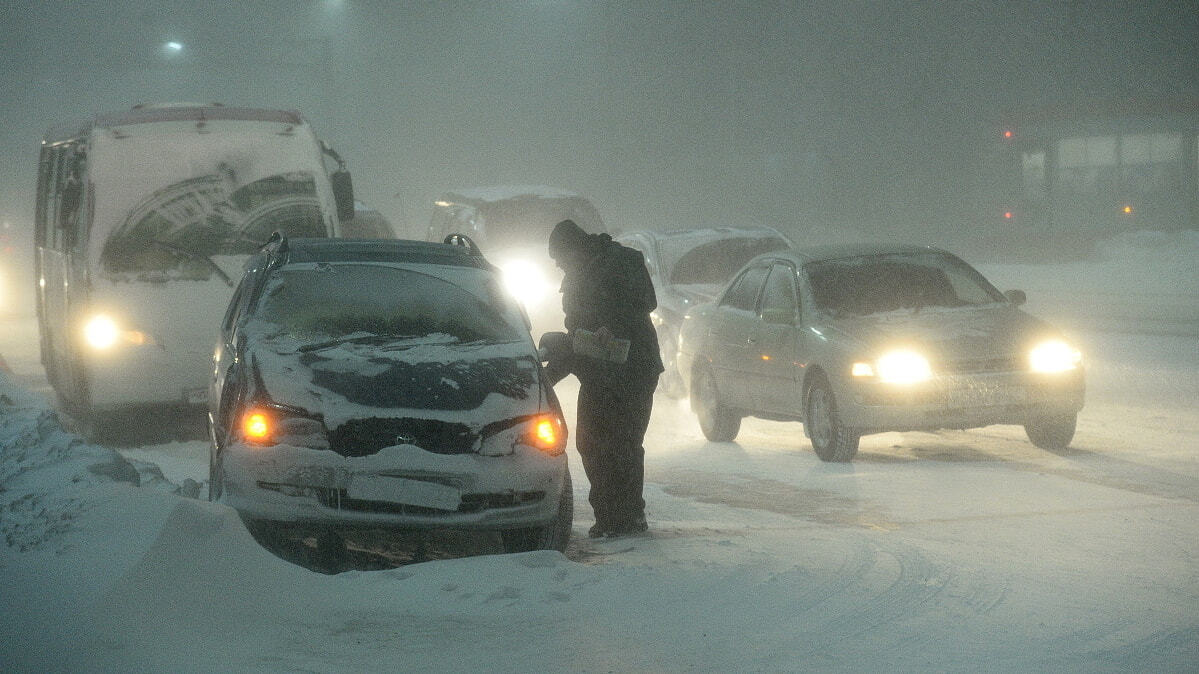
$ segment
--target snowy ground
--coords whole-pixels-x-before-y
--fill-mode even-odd
[[[207,448],[200,440],[171,441],[169,431],[145,445],[116,450],[87,444],[64,430],[48,405],[36,349],[36,329],[29,315],[3,322],[0,351],[13,373],[0,375],[0,634],[0,671],[455,671],[473,668],[497,671],[1198,671],[1199,664],[1199,271],[1199,236],[1142,234],[1113,242],[1095,263],[1056,266],[980,268],[1000,287],[1028,290],[1030,311],[1067,328],[1082,344],[1088,360],[1088,399],[1071,449],[1054,455],[1031,447],[1018,427],[997,426],[965,432],[883,434],[866,437],[853,465],[827,465],[816,460],[798,425],[748,419],[736,443],[707,443],[683,404],[659,398],[646,442],[650,536],[595,542],[584,537],[591,520],[583,473],[571,449],[577,508],[573,543],[565,556],[555,552],[481,556],[411,564],[390,570],[319,574],[280,560],[256,545],[230,509],[202,501]],[[569,407],[574,392],[566,383],[560,393]]]

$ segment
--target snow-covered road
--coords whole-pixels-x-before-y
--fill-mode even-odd
[[[1029,310],[1071,330],[1088,357],[1088,397],[1072,447],[1056,454],[1034,448],[1019,427],[866,436],[854,464],[826,465],[814,456],[798,425],[747,419],[736,443],[706,443],[685,404],[659,397],[647,437],[646,490],[651,536],[594,542],[584,538],[590,520],[584,475],[571,448],[576,494],[575,538],[568,552],[473,557],[327,576],[289,565],[258,548],[229,509],[172,493],[172,486],[206,478],[207,446],[197,440],[121,449],[124,457],[157,464],[167,480],[139,488],[100,479],[69,457],[87,449],[47,422],[28,319],[5,322],[0,349],[15,374],[0,381],[0,441],[6,445],[0,495],[7,547],[0,547],[0,670],[364,671],[489,669],[495,671],[1196,671],[1199,657],[1199,325],[1187,315],[1199,307],[1193,274],[1185,264],[1164,290],[1139,286],[1152,300],[1126,294],[1082,312],[1105,270],[985,268],[998,286],[1029,289]],[[1157,320],[1138,323],[1115,318],[1132,310]],[[573,409],[573,389],[564,383],[562,401]]]

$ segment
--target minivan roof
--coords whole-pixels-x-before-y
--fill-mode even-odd
[[[327,238],[295,238],[286,240],[285,264],[321,262],[365,262],[434,264],[492,269],[492,265],[478,252],[464,246],[402,239],[349,239]]]

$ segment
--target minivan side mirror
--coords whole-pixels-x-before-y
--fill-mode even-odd
[[[1013,306],[1021,306],[1025,304],[1027,300],[1026,294],[1023,290],[1015,289],[1004,291],[1004,295]]]
[[[343,222],[353,219],[355,210],[353,185],[350,172],[339,168],[330,175],[331,182],[339,220]]]

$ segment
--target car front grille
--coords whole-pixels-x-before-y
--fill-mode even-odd
[[[944,374],[965,374],[1015,372],[1027,369],[1024,361],[1019,355],[1006,356],[975,359],[958,360],[941,363],[937,370]]]
[[[330,449],[342,456],[355,457],[372,455],[384,448],[400,444],[412,444],[432,453],[443,454],[468,454],[476,451],[477,437],[465,424],[428,419],[408,418],[367,418],[350,420],[329,432]]]
[[[445,515],[446,511],[420,506],[390,502],[347,498],[345,489],[314,489],[314,495],[323,506],[340,510],[360,512],[412,515]],[[457,513],[473,513],[488,510],[517,507],[538,503],[544,500],[546,495],[544,491],[463,494]]]

